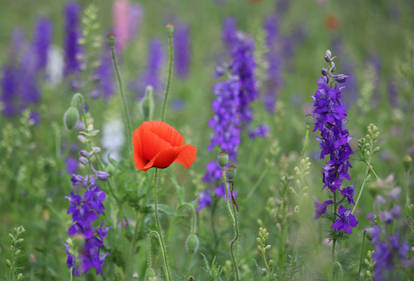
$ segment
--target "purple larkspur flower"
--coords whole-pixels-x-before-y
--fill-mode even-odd
[[[147,86],[152,86],[156,97],[160,99],[160,92],[163,86],[161,76],[165,58],[164,52],[164,48],[162,42],[158,39],[151,39],[148,44],[148,48],[147,63],[146,68],[138,81],[134,81],[129,84],[129,88],[136,93],[138,99],[143,98],[145,94],[145,90]]]
[[[353,197],[354,197],[354,189],[353,185],[351,185],[347,187],[342,189],[341,192],[342,196],[346,198],[349,204],[355,204]]]
[[[210,205],[212,201],[212,199],[210,195],[210,189],[207,189],[203,192],[199,191],[199,199],[197,202],[197,211],[201,211],[204,208]]]
[[[264,82],[264,92],[263,99],[265,107],[268,112],[273,113],[275,109],[275,105],[278,92],[283,85],[283,81],[281,76],[282,64],[282,58],[280,52],[280,42],[282,39],[280,35],[279,27],[277,19],[275,15],[271,15],[266,18],[263,27],[266,33],[266,46],[268,51],[266,55],[267,66],[268,64],[267,72],[267,76]]]
[[[231,51],[233,46],[234,46],[236,39],[237,29],[237,25],[236,20],[231,17],[227,17],[224,22],[223,25],[222,36],[221,34],[222,40],[230,51]]]
[[[37,125],[41,122],[41,117],[39,113],[35,111],[31,111],[29,115],[29,118],[28,118],[31,123],[36,126]]]
[[[97,82],[97,86],[91,93],[91,97],[95,98],[102,97],[106,102],[111,97],[112,97],[114,93],[116,88],[114,80],[115,74],[113,68],[110,46],[106,46],[101,56],[100,61],[99,67],[96,69],[95,76]]]
[[[237,150],[240,143],[240,134],[241,132],[239,114],[239,107],[240,105],[239,100],[240,83],[238,78],[233,77],[228,80],[216,83],[214,90],[216,97],[212,104],[212,108],[214,112],[214,116],[209,120],[209,127],[213,129],[213,133],[210,138],[210,144],[207,148],[211,151],[216,146],[220,147],[220,149],[227,152],[231,160],[236,161],[237,159]]]
[[[323,169],[323,177],[324,187],[328,187],[333,192],[339,189],[344,179],[350,179],[347,169],[352,167],[349,161],[349,157],[353,152],[349,144],[351,138],[348,132],[345,128],[346,115],[346,110],[342,103],[342,96],[339,86],[329,87],[325,80],[321,78],[318,81],[319,88],[313,96],[314,102],[314,108],[313,112],[315,120],[315,126],[313,131],[319,130],[322,136],[318,138],[320,144],[321,152],[320,156],[322,160],[326,155],[330,155],[330,159],[325,165]]]
[[[80,71],[80,63],[78,59],[78,56],[80,52],[79,38],[80,38],[79,26],[80,14],[80,5],[75,2],[70,2],[65,5],[64,11],[65,15],[65,23],[64,30],[65,28],[64,47],[64,62],[65,60],[64,74],[67,75]]]
[[[96,269],[96,274],[103,274],[102,266],[108,253],[101,253],[104,243],[104,239],[108,232],[109,228],[103,228],[101,223],[99,227],[95,227],[100,215],[104,215],[105,208],[104,203],[106,196],[105,192],[97,184],[97,180],[106,180],[110,175],[103,171],[96,170],[92,167],[94,174],[84,176],[77,174],[73,174],[71,180],[73,186],[82,186],[85,190],[82,196],[73,190],[70,195],[64,197],[69,200],[69,206],[67,213],[72,215],[72,224],[68,230],[68,236],[81,235],[84,239],[84,243],[80,252],[80,266],[82,274],[88,272],[92,267]],[[68,267],[72,267],[74,272],[79,267],[69,251],[68,246],[66,252],[68,256]],[[94,147],[92,152],[81,150],[81,158],[85,158],[88,163],[90,161],[89,157],[94,153],[99,152],[100,148]]]
[[[36,63],[36,70],[44,69],[46,67],[48,60],[48,54],[50,46],[52,39],[53,28],[52,23],[49,19],[45,18],[41,18],[37,21],[34,33],[33,50],[37,56]]]
[[[40,101],[40,88],[37,77],[36,60],[37,60],[36,55],[32,50],[28,49],[24,54],[22,58],[22,64],[20,76],[20,94],[22,102],[23,108],[32,103],[36,103]]]
[[[240,85],[239,92],[239,110],[240,120],[243,124],[243,126],[248,126],[253,118],[251,106],[252,101],[258,98],[258,92],[255,80],[254,73],[256,65],[254,58],[254,40],[239,32],[236,35],[236,40],[232,49],[232,60],[231,64],[232,74],[237,77],[238,77]]]
[[[219,186],[215,187],[214,191],[217,196],[222,197],[227,201],[228,196],[229,198],[230,192],[229,190],[227,193],[226,195],[226,190],[224,184],[220,184]],[[237,192],[233,191],[232,193],[233,197],[237,197]],[[228,182],[227,185],[229,186]]]
[[[9,65],[11,66],[5,66],[2,71],[2,76],[1,85],[2,89],[1,96],[1,100],[3,108],[2,113],[6,116],[12,116],[19,111],[18,102],[18,87],[19,71],[17,67]]]
[[[351,209],[347,209],[341,205],[340,205],[338,209],[337,219],[332,226],[332,228],[338,230],[336,231],[340,232],[344,231],[348,233],[352,233],[352,228],[356,227],[358,223],[358,222],[351,212]]]
[[[76,261],[75,256],[70,253],[70,249],[69,245],[63,242],[62,243],[65,247],[65,252],[67,256],[66,265],[67,263],[67,268],[72,268],[72,275],[77,276],[79,276],[79,269],[76,265]]]
[[[66,169],[68,173],[69,174],[71,175],[76,173],[78,170],[79,165],[77,159],[74,157],[70,156],[66,159],[65,163],[66,165]]]
[[[174,60],[175,72],[179,78],[185,79],[189,73],[189,69],[191,60],[191,44],[189,30],[189,26],[183,23],[179,23],[173,26],[175,27],[174,31],[174,54],[175,62]]]
[[[348,204],[354,204],[354,191],[353,184],[342,189],[340,188],[345,179],[350,180],[348,169],[352,167],[348,159],[353,152],[349,144],[351,137],[345,127],[347,113],[342,101],[341,88],[335,83],[343,83],[346,79],[346,75],[340,74],[332,74],[335,70],[335,64],[331,52],[327,51],[324,58],[329,65],[329,69],[323,67],[322,72],[323,77],[319,78],[317,82],[319,87],[316,92],[312,97],[314,101],[313,105],[314,107],[313,113],[315,124],[313,131],[320,130],[320,137],[317,137],[321,151],[320,158],[322,159],[329,154],[329,159],[323,167],[322,172],[324,186],[323,189],[327,187],[329,191],[335,194],[339,190],[343,198],[347,200]],[[338,219],[330,226],[340,232],[344,231],[348,233],[352,233],[352,228],[359,224],[350,209],[346,209],[343,205],[340,205],[338,210],[334,210],[334,214]],[[320,218],[316,215],[315,218]]]
[[[318,200],[319,199],[314,198],[315,202],[314,201],[315,214],[314,219],[318,219],[321,215],[325,214],[327,210],[327,206],[334,203],[333,202],[332,200],[327,200],[322,203]]]
[[[260,138],[265,138],[268,136],[269,132],[269,128],[267,125],[263,124],[262,124],[249,131],[248,136],[249,134],[250,139],[255,139],[259,137]]]

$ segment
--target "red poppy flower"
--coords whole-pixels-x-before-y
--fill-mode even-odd
[[[185,168],[189,168],[195,160],[197,148],[192,145],[184,145],[184,138],[177,130],[165,122],[159,121],[148,121],[143,123],[133,132],[134,160],[135,167],[140,170],[145,171],[153,167],[160,168],[165,168],[169,166],[174,162],[182,164]]]
[[[340,23],[338,19],[335,15],[331,14],[325,18],[325,25],[328,29],[333,30],[339,29]]]

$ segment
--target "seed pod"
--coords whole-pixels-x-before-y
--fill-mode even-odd
[[[236,167],[233,165],[232,165],[228,167],[227,170],[226,174],[227,178],[228,181],[231,182],[233,181],[236,175]]]
[[[65,113],[63,119],[65,127],[69,130],[73,130],[76,126],[79,121],[80,117],[78,109],[72,106],[71,105]]]
[[[221,167],[225,167],[227,164],[229,160],[228,154],[226,152],[222,151],[218,154],[217,160],[218,158],[218,162]]]

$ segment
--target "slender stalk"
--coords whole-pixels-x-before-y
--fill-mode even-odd
[[[365,172],[364,179],[362,184],[356,201],[351,213],[353,214],[359,202],[360,198],[362,194],[367,180],[369,176],[370,166],[371,165],[367,165]]]
[[[156,168],[155,173],[155,183],[153,191],[154,191],[154,212],[156,223],[157,232],[156,230],[157,238],[159,241],[160,245],[163,259],[164,267],[166,278],[167,281],[172,281],[167,258],[167,253],[165,243],[162,232],[162,228],[160,222],[158,214],[158,199],[157,192],[159,181],[159,173],[158,168]]]
[[[168,96],[171,84],[172,75],[173,61],[173,36],[174,28],[171,24],[167,25],[168,38],[169,46],[169,60],[168,71],[167,82],[165,90],[164,98],[162,108],[161,121],[165,121],[166,108]]]
[[[117,62],[114,48],[115,42],[113,42],[113,44],[110,42],[112,57],[114,68],[115,70],[118,83],[122,102],[125,121],[128,132],[128,137],[130,142],[132,139],[132,124],[130,119],[128,105],[123,89],[123,84]],[[129,149],[131,149],[131,145],[128,145]]]
[[[235,250],[239,236],[239,231],[237,214],[235,214],[234,210],[234,206],[232,209],[230,202],[231,198],[230,200],[231,195],[229,187],[228,187],[226,178],[225,173],[225,169],[223,166],[222,170],[222,174],[223,180],[225,187],[226,197],[226,202],[227,208],[233,221],[234,235],[233,239],[230,242],[230,252],[234,270],[235,276],[236,281],[239,281],[239,272],[238,265],[235,253]]]
[[[361,275],[362,263],[363,259],[364,245],[365,241],[366,233],[367,232],[363,231],[363,235],[361,248],[360,257],[359,265],[358,276],[358,280],[360,280]]]

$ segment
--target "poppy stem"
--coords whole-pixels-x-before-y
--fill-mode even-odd
[[[154,191],[154,213],[156,222],[157,234],[157,239],[159,240],[164,266],[166,278],[167,281],[172,281],[168,263],[167,257],[167,253],[165,243],[163,236],[162,229],[159,218],[158,213],[158,199],[157,192],[159,181],[159,173],[158,168],[156,168],[154,178],[155,176],[155,183],[153,193]]]
[[[122,103],[125,121],[128,132],[128,138],[130,142],[132,139],[132,127],[129,112],[128,105],[123,89],[123,84],[118,65],[115,53],[114,47],[115,43],[110,41],[111,52],[112,54],[112,59],[118,83],[121,96]],[[128,145],[129,149],[131,149],[131,145]]]
[[[222,169],[222,173],[223,181],[225,186],[225,190],[226,194],[225,199],[228,211],[229,212],[233,222],[234,233],[234,237],[233,238],[230,242],[230,252],[236,281],[239,281],[239,270],[236,256],[235,251],[237,247],[237,243],[239,236],[239,232],[238,219],[237,214],[234,209],[234,205],[232,209],[232,207],[230,203],[230,197],[232,197],[232,195],[227,183],[225,172],[225,168],[223,165]]]
[[[165,120],[166,109],[167,101],[171,83],[172,77],[173,59],[173,40],[174,26],[170,24],[167,25],[167,26],[169,50],[169,58],[168,73],[167,80],[164,97],[162,108],[161,121]]]

